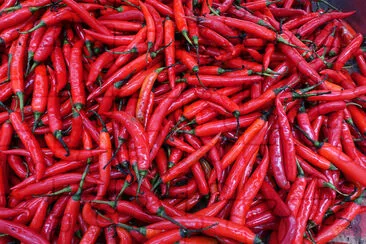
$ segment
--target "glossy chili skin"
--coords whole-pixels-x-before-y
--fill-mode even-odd
[[[33,242],[42,243],[48,243],[48,241],[43,237],[35,231],[28,227],[21,224],[18,224],[12,221],[4,220],[0,220],[0,229],[2,233],[8,234],[13,237],[25,243],[35,243]]]
[[[276,110],[278,118],[279,129],[280,135],[282,142],[283,155],[286,174],[287,179],[292,182],[296,179],[297,172],[295,154],[295,147],[294,142],[291,131],[290,125],[286,115],[283,107],[279,99],[276,99]]]
[[[245,223],[245,219],[247,215],[250,205],[253,200],[255,195],[259,192],[261,186],[261,182],[263,182],[266,173],[268,168],[269,162],[268,149],[266,148],[261,162],[259,167],[255,170],[242,189],[239,193],[239,195],[233,205],[233,209],[236,211],[231,211],[230,220],[236,223],[240,223],[241,224]]]
[[[27,124],[23,123],[22,120],[21,116],[19,112],[11,112],[9,116],[12,125],[15,131],[16,132],[23,143],[25,147],[29,152],[32,159],[35,163],[36,169],[36,181],[38,181],[43,177],[46,167],[45,158],[44,160],[44,155],[39,144],[31,130]]]

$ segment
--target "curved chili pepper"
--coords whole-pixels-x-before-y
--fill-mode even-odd
[[[36,169],[36,181],[38,181],[43,177],[45,170],[46,165],[43,153],[39,144],[35,137],[32,133],[30,128],[26,124],[22,122],[22,120],[21,116],[19,112],[14,112],[10,111],[10,113],[9,117],[12,125],[15,131],[18,135],[24,145],[26,149],[30,154],[30,156],[32,159],[35,165]]]
[[[283,156],[283,149],[281,148],[281,144],[283,143],[280,136],[278,123],[275,122],[269,136],[269,152],[271,156],[270,157],[270,164],[273,171],[273,175],[275,179],[278,186],[283,189],[288,189],[290,188],[290,184],[286,177],[286,175],[284,167]]]
[[[134,135],[133,140],[135,144],[138,156],[138,160],[137,165],[134,166],[137,174],[139,178],[139,184],[141,184],[143,179],[146,175],[152,161],[149,158],[149,146],[144,129],[143,129],[141,124],[132,116],[122,111],[118,111],[120,112],[106,113],[102,114],[105,115],[116,120],[117,120],[125,126],[130,135]]]
[[[142,124],[146,116],[146,112],[148,105],[148,100],[155,81],[156,81],[158,75],[163,68],[160,68],[155,70],[146,76],[140,90],[139,97],[137,102],[136,113],[136,117]]]
[[[66,0],[63,2],[79,15],[82,20],[88,25],[99,32],[100,33],[106,35],[111,35],[111,33],[107,28],[100,24],[98,20],[97,20],[91,16],[89,14],[86,9],[85,9],[78,3],[72,0]]]
[[[336,236],[342,232],[358,214],[364,210],[359,204],[359,200],[358,198],[355,202],[351,202],[340,214],[339,216],[332,224],[325,226],[321,230],[314,238],[317,243],[325,243],[331,240]],[[333,227],[337,226],[337,228]]]
[[[344,109],[345,107],[346,109],[346,103],[343,101],[335,101],[331,102],[323,103],[313,107],[310,109],[308,111],[309,120],[312,121],[317,117],[317,116]]]
[[[45,61],[51,54],[55,45],[56,40],[57,40],[62,28],[58,26],[52,26],[47,29],[42,37],[41,41],[34,54],[34,55],[33,59],[34,63],[32,66],[30,71],[32,71],[36,65],[37,66],[40,63]]]
[[[275,101],[279,127],[280,136],[282,140],[282,147],[284,154],[284,162],[286,174],[287,179],[292,182],[296,179],[297,172],[295,154],[295,148],[290,126],[284,109],[280,101],[279,97],[277,97]]]
[[[65,150],[54,137],[52,134],[47,134],[44,136],[46,143],[51,150],[54,156],[59,158],[62,159],[72,161],[82,160],[86,160],[87,158],[99,155],[105,152],[105,150],[98,149],[90,150],[78,150],[70,149],[69,151],[69,155],[66,155],[66,151]]]
[[[80,242],[81,243],[85,244],[90,243],[95,243],[100,235],[101,229],[99,226],[95,226],[91,225],[88,229],[87,232],[84,233],[83,237]]]
[[[230,216],[230,220],[235,223],[244,224],[247,217],[247,214],[249,210],[250,205],[252,202],[255,196],[259,191],[261,186],[261,181],[262,183],[267,172],[269,161],[268,149],[266,147],[265,149],[264,155],[259,167],[253,172],[251,176],[245,184],[243,188],[239,191],[235,201],[234,202]]]
[[[354,11],[350,12],[345,12],[347,13],[337,12],[325,13],[315,18],[301,26],[297,31],[297,34],[301,36],[306,36],[320,26],[325,23],[334,19],[340,19],[348,17],[354,14]]]
[[[47,240],[50,240],[56,230],[58,223],[61,219],[61,215],[63,214],[64,208],[65,208],[69,197],[67,196],[62,196],[64,197],[60,197],[54,205],[51,211],[45,220],[41,231],[42,236],[45,236]]]
[[[219,134],[213,138],[209,143],[199,149],[194,153],[193,152],[190,156],[183,160],[172,168],[168,170],[168,172],[162,176],[161,177],[163,182],[166,183],[172,180],[172,179],[185,172],[205,154],[217,143],[220,137],[220,134]]]
[[[0,219],[0,229],[1,233],[4,233],[9,235],[23,242],[28,244],[36,242],[36,243],[40,243],[45,244],[49,242],[35,231],[28,227],[24,225],[16,223],[13,221],[9,221]]]
[[[362,43],[363,39],[363,38],[362,34],[359,34],[349,43],[347,47],[345,47],[339,55],[333,67],[336,70],[340,70],[344,65],[359,48]]]

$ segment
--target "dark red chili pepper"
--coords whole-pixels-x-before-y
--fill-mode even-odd
[[[2,178],[0,186],[0,206],[3,207],[7,205],[6,197],[8,190],[8,177],[9,179],[7,172],[8,167],[7,166],[7,156],[2,154],[4,153],[0,153],[1,158],[0,160],[0,164],[1,168],[0,171],[0,175]],[[13,134],[13,129],[10,123],[6,122],[1,126],[0,135],[1,135],[0,144],[0,151],[7,150],[11,142],[12,132]]]

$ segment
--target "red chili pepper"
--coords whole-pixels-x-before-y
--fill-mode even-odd
[[[346,103],[343,101],[335,101],[331,102],[323,103],[313,107],[310,109],[308,111],[309,120],[312,121],[317,117],[317,116],[344,109],[345,107],[346,109]]]
[[[366,113],[355,106],[353,105],[350,106],[347,106],[348,111],[351,113],[352,119],[355,124],[359,130],[363,135],[366,135],[366,124],[364,119],[366,115],[364,114]]]
[[[30,153],[30,157],[31,157],[36,167],[36,181],[38,181],[43,177],[45,170],[46,165],[43,153],[39,144],[35,137],[32,133],[30,128],[26,124],[22,122],[22,120],[21,116],[19,112],[12,112],[11,110],[9,117],[12,125],[15,131],[18,135],[25,147],[28,152]]]
[[[160,129],[163,118],[167,113],[168,109],[176,98],[179,96],[185,87],[185,85],[183,84],[178,84],[167,96],[156,108],[150,119],[150,120],[147,126],[147,132],[148,142],[150,146],[151,147],[155,141],[156,138],[159,130]]]
[[[50,199],[47,197],[43,197],[41,202],[38,207],[32,220],[29,226],[31,228],[38,232],[40,231],[43,225],[44,220],[46,216],[49,204]]]
[[[10,78],[12,86],[13,93],[18,97],[20,110],[22,114],[22,120],[24,116],[24,60],[26,59],[27,43],[27,42],[29,38],[29,34],[25,34],[20,36],[20,38],[12,45],[16,45],[14,47],[14,53],[12,53],[10,65],[9,70]]]
[[[27,6],[29,7],[20,8],[20,9],[13,12],[8,13],[0,17],[0,22],[1,20],[2,25],[0,28],[0,30],[13,26],[24,21],[25,21],[31,17],[34,13],[43,8],[43,6],[39,7],[35,7]]]
[[[101,121],[103,127],[99,137],[100,138],[99,143],[99,148],[105,150],[105,152],[99,155],[99,159],[98,163],[99,167],[99,177],[102,182],[103,180],[103,183],[98,186],[96,199],[100,199],[103,198],[105,194],[106,195],[108,187],[110,183],[110,178],[111,166],[109,163],[112,157],[112,148],[111,139],[105,124]]]
[[[326,142],[321,143],[317,141],[312,140],[305,134],[304,134],[314,145],[317,149],[318,153],[330,161],[333,162],[336,167],[347,177],[353,181],[357,182],[364,186],[366,185],[364,177],[366,174],[366,170],[357,164],[350,158],[344,153],[336,147]]]
[[[279,127],[280,136],[282,140],[282,147],[284,154],[283,153],[286,175],[287,179],[292,182],[296,179],[297,172],[295,154],[295,149],[293,137],[291,132],[291,128],[284,109],[280,101],[279,97],[277,97],[275,101]]]
[[[278,186],[283,189],[288,189],[290,188],[290,184],[286,177],[286,174],[284,166],[283,157],[283,150],[281,146],[282,143],[279,131],[279,127],[278,123],[275,122],[271,131],[269,135],[269,143],[270,163],[274,177]]]
[[[239,241],[246,242],[251,242],[258,243],[260,242],[259,238],[254,235],[251,231],[244,226],[238,225],[232,222],[213,217],[205,217],[201,216],[198,220],[196,216],[187,216],[183,217],[176,217],[174,218],[176,221],[189,228],[199,229],[213,225],[212,228],[209,228],[203,232],[211,235],[232,238]],[[162,229],[169,230],[177,228],[173,223],[167,221],[163,221],[155,224],[149,225],[148,228],[157,229]]]
[[[78,41],[73,47],[72,49],[70,58],[69,77],[71,88],[71,94],[74,105],[77,110],[79,110],[85,106],[86,100],[85,85],[83,79],[83,73],[82,52],[82,48],[84,44],[83,41]]]
[[[67,203],[69,197],[68,196],[64,196],[59,198],[52,208],[51,212],[49,214],[45,219],[41,232],[42,236],[45,236],[47,240],[50,240],[56,230],[58,223],[61,219],[61,215],[62,215]]]
[[[35,231],[28,227],[24,225],[13,222],[15,221],[2,220],[1,218],[0,223],[0,229],[1,233],[7,234],[25,243],[34,243],[34,242],[39,243],[43,243],[45,244],[49,242],[45,239]]]
[[[358,150],[355,145],[350,131],[347,124],[344,121],[342,124],[342,143],[343,149],[347,155],[351,157],[357,164],[364,166],[365,164],[358,154]]]
[[[359,34],[349,43],[347,47],[343,49],[341,53],[339,54],[337,59],[333,67],[336,70],[340,70],[344,65],[359,48],[362,43],[363,39],[363,35]]]
[[[158,1],[152,0],[147,0],[146,3],[150,4],[152,6],[163,16],[174,17],[174,13],[170,6],[165,4]]]
[[[54,48],[52,53],[51,56],[52,63],[54,68],[57,82],[57,92],[59,92],[66,86],[67,82],[67,72],[65,60],[61,49],[60,45],[57,43]]]
[[[132,116],[122,111],[117,112],[109,113],[102,114],[117,120],[125,126],[130,135],[134,135],[133,140],[135,144],[138,156],[138,160],[137,165],[133,165],[135,171],[139,178],[139,184],[141,184],[143,179],[146,175],[149,169],[151,162],[149,158],[149,146],[144,129],[143,129],[141,124]]]
[[[257,169],[253,172],[251,176],[245,184],[243,188],[239,191],[235,201],[232,207],[231,215],[229,219],[235,223],[244,224],[246,219],[249,208],[255,196],[259,192],[260,188],[268,169],[269,161],[268,149],[265,147],[263,158],[260,164]]]
[[[86,233],[85,232],[80,242],[81,243],[85,244],[89,243],[93,243],[96,242],[100,234],[101,230],[101,228],[100,227],[91,225],[88,229]]]
[[[171,19],[167,18],[166,19],[164,23],[164,45],[167,46],[164,51],[165,53],[165,65],[168,67],[168,71],[169,83],[172,89],[175,87],[176,74],[172,65],[175,64],[175,48],[174,27],[174,23]]]
[[[297,34],[301,36],[306,36],[316,30],[316,28],[317,28],[325,23],[334,19],[340,19],[348,17],[354,14],[356,12],[352,11],[354,12],[345,12],[347,13],[337,12],[325,13],[315,18],[301,26],[297,31]]]
[[[12,191],[12,196],[13,196],[17,199],[21,199],[27,196],[35,195],[40,194],[45,194],[55,189],[56,188],[60,189],[60,187],[67,185],[76,183],[80,181],[82,176],[82,174],[76,173],[67,173],[69,174],[58,175],[50,177],[39,182],[28,185],[21,189],[19,189]],[[86,180],[87,183],[98,184],[101,182],[97,179],[93,177],[87,177]]]
[[[166,183],[170,181],[174,178],[183,173],[184,173],[205,154],[217,143],[220,137],[220,134],[219,134],[213,138],[210,142],[196,151],[196,152],[191,154],[190,156],[183,160],[172,168],[168,170],[168,172],[162,176],[161,177],[163,182]]]
[[[158,75],[163,68],[160,68],[155,70],[146,76],[140,90],[139,97],[139,98],[137,102],[136,113],[136,117],[142,124],[146,117],[146,113],[148,105],[148,101],[155,81],[156,81]]]
[[[33,59],[34,63],[31,69],[31,71],[32,71],[34,67],[40,63],[45,61],[51,54],[55,45],[55,43],[58,38],[62,28],[58,26],[51,26],[45,31],[44,35],[43,35],[38,47],[35,52],[34,55]]]
[[[267,115],[265,114],[259,118],[254,121],[250,126],[238,139],[234,146],[226,153],[222,159],[223,170],[224,169],[228,166],[238,157],[240,153],[243,149],[245,145],[249,143],[254,137],[268,122],[266,121],[267,119]]]
[[[109,45],[118,46],[123,45],[127,45],[133,40],[134,36],[130,35],[113,35],[115,36],[109,35],[104,35],[90,30],[84,29],[85,33],[95,39],[105,44]]]
[[[178,31],[182,33],[182,34],[189,44],[193,45],[188,35],[188,30],[187,21],[186,21],[183,7],[183,3],[179,0],[174,0],[173,3],[173,10],[175,22],[177,27]]]
[[[261,192],[267,200],[268,201],[268,205],[273,209],[273,213],[278,216],[285,217],[291,215],[291,211],[287,205],[286,205],[278,194],[274,189],[268,182],[264,181],[263,182],[261,188]]]
[[[78,150],[70,149],[69,151],[69,155],[67,155],[65,150],[54,137],[52,134],[47,134],[44,136],[47,145],[51,150],[55,157],[62,159],[71,161],[84,160],[91,157],[99,155],[105,152],[105,150],[98,149],[90,150]]]
[[[324,226],[318,234],[314,238],[316,242],[321,243],[325,243],[331,240],[336,236],[341,233],[344,229],[348,227],[351,221],[360,213],[364,211],[364,210],[359,204],[360,199],[358,199],[354,202],[351,202],[339,215],[333,223],[327,226]],[[333,227],[337,226],[337,228]]]
[[[7,183],[9,176],[8,178],[7,171],[7,161],[9,161],[9,159],[7,160],[6,156],[1,153],[0,152],[1,157],[0,162],[1,169],[0,170],[0,175],[2,178],[0,186],[0,195],[1,193],[0,200],[0,206],[4,207],[5,206],[7,205],[6,197],[8,189],[8,183]],[[0,150],[7,150],[11,142],[12,137],[13,129],[10,123],[6,122],[1,126],[0,135],[1,135],[0,144]]]
[[[143,2],[139,1],[139,5],[144,16],[146,23],[147,29],[147,33],[148,51],[146,52],[150,53],[149,52],[153,47],[155,43],[156,35],[156,28],[154,20],[146,5]]]
[[[106,35],[111,35],[111,33],[107,28],[100,24],[98,20],[97,20],[91,16],[89,14],[80,4],[72,0],[65,0],[65,4],[71,8],[76,13],[77,13],[84,22],[91,27],[96,30],[100,33]]]
[[[244,20],[240,20],[228,17],[224,17],[220,16],[221,17],[214,17],[216,18],[224,23],[229,26],[251,34],[256,37],[262,38],[262,39],[270,41],[273,41],[277,39],[275,32],[272,31],[260,25],[259,24]]]

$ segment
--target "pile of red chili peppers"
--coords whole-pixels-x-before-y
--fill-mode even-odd
[[[344,19],[355,13],[322,8],[322,3],[309,0],[185,0],[59,0],[0,0],[0,244],[16,239],[23,243],[260,243],[326,243],[341,233],[357,215],[366,210],[362,203],[363,192],[366,186],[366,58],[362,35],[356,32]]]

